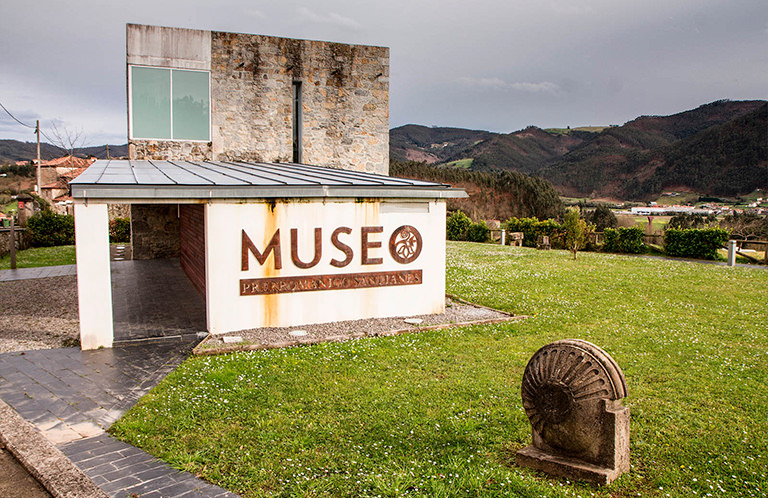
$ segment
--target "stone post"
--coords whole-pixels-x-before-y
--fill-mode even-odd
[[[506,237],[506,231],[503,227],[501,230],[501,244],[503,247],[506,243],[505,239]]]
[[[729,240],[728,247],[728,255],[727,264],[730,268],[731,267],[735,266],[736,250],[736,240]]]

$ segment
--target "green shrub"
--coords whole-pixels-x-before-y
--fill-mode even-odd
[[[467,215],[460,210],[450,213],[446,221],[446,235],[448,240],[482,242],[487,242],[490,238],[490,229],[484,221],[475,224]]]
[[[130,243],[130,218],[115,218],[109,222],[109,226],[110,242],[115,243]]]
[[[46,247],[66,245],[72,245],[75,243],[74,222],[73,216],[69,215],[61,215],[49,210],[43,210],[30,217],[26,225],[30,240],[31,247]]]
[[[535,247],[539,236],[549,236],[551,247],[562,248],[564,243],[562,241],[564,233],[563,226],[555,220],[551,219],[541,221],[535,218],[510,218],[504,225],[508,232],[520,232],[524,233],[523,246]]]
[[[671,256],[713,260],[717,258],[718,249],[724,246],[729,239],[729,232],[721,228],[689,229],[673,229],[665,229],[665,249],[667,254]]]
[[[466,238],[465,240],[473,242],[488,242],[490,238],[490,229],[485,222],[486,221],[482,221],[478,223],[471,223],[466,233]]]
[[[621,253],[638,254],[644,252],[644,247],[642,239],[644,230],[640,227],[621,227],[617,229],[605,228],[604,233],[605,241],[603,247],[603,252]]]
[[[447,239],[457,241],[466,240],[467,231],[472,224],[471,219],[464,213],[460,210],[457,210],[449,215],[446,221],[446,233]]]
[[[585,247],[587,238],[589,234],[594,228],[592,225],[588,225],[586,221],[580,218],[580,213],[579,209],[575,207],[571,207],[566,210],[563,222],[563,229],[565,233],[565,245],[568,250],[572,252],[574,259],[577,259],[577,251]]]

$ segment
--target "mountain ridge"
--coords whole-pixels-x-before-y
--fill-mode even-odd
[[[429,131],[442,129],[406,125],[411,132],[418,129],[420,140],[411,142],[410,158],[421,152],[449,150],[450,154],[434,154],[430,163],[439,165],[458,164],[473,171],[516,171],[539,176],[552,182],[562,194],[577,197],[604,197],[629,200],[648,200],[661,193],[664,188],[674,187],[716,196],[745,194],[756,188],[768,188],[768,121],[766,117],[766,100],[744,101],[719,100],[696,108],[667,116],[640,116],[620,126],[598,127],[599,131],[567,130],[548,131],[533,126],[507,134],[451,128],[449,146],[429,139]],[[399,149],[392,157],[397,160],[405,154],[401,137],[403,126],[390,131],[391,140]],[[690,157],[696,157],[700,167],[690,164]],[[746,180],[733,181],[734,177]]]

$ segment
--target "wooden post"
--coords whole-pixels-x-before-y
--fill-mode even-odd
[[[15,238],[15,221],[12,213],[10,224],[9,242],[10,258],[10,269],[16,269]]]
[[[38,196],[42,196],[41,187],[41,168],[40,145],[40,129],[39,120],[37,120],[36,123],[37,147],[37,159],[36,176],[37,178],[36,193]]]

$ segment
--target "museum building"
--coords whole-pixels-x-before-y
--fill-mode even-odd
[[[446,185],[387,176],[389,148],[389,52],[387,48],[220,32],[137,25],[127,25],[127,65],[129,160],[99,160],[70,184],[75,215],[81,348],[111,347],[114,342],[109,236],[109,205],[130,205],[133,259],[180,258],[181,267],[204,300],[207,331],[214,334],[264,327],[290,327],[343,320],[438,313],[444,310],[446,198],[466,197],[466,192]]]

